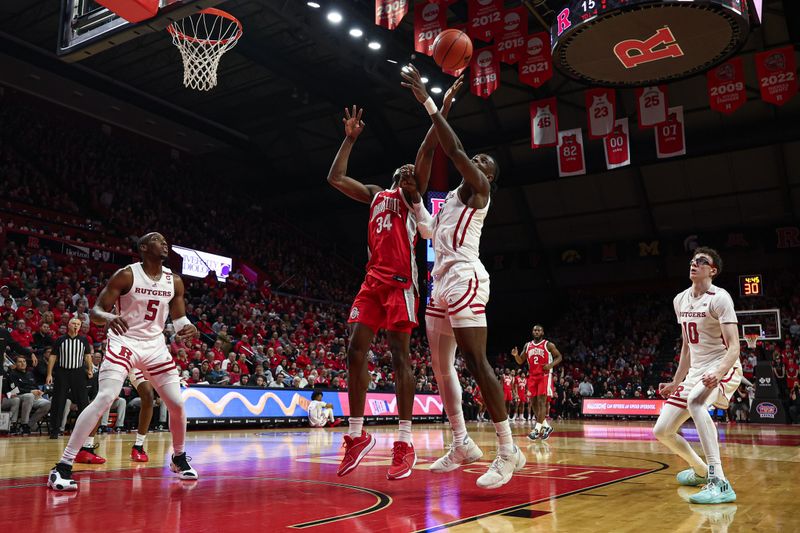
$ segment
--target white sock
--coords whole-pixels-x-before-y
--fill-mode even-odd
[[[535,425],[535,431],[540,432],[543,426],[544,425],[537,421]]]
[[[90,448],[94,446],[94,437],[92,436],[88,436],[90,437],[87,437],[84,443],[83,447],[87,447]]]
[[[545,419],[542,425],[546,427],[550,427],[550,425],[547,419],[545,417]]]
[[[411,436],[411,432],[412,422],[409,420],[399,420],[399,435],[398,440],[405,443],[410,444],[412,443]]]
[[[363,417],[349,417],[349,423],[348,434],[352,437],[360,437],[362,433],[363,425],[364,420]]]
[[[465,422],[463,412],[452,415],[447,416],[453,432],[453,444],[458,445],[463,445],[467,435],[467,431]]]
[[[136,437],[135,446],[143,446],[145,439],[147,435],[145,433],[144,435],[137,433]]]
[[[494,424],[498,439],[498,454],[505,456],[511,455],[514,448],[512,434],[508,419],[504,420],[505,421],[493,423]]]
[[[724,475],[723,469],[721,463],[709,463],[708,468],[708,476],[709,480],[713,479],[722,480],[726,479]]]

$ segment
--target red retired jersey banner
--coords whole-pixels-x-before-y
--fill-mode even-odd
[[[523,6],[507,10],[503,13],[501,34],[496,38],[496,44],[497,50],[500,54],[500,61],[508,64],[512,64],[516,63],[524,52],[528,26],[528,15],[527,9]]]
[[[660,86],[640,88],[636,89],[635,94],[638,112],[639,128],[649,128],[666,121],[668,104],[666,86]]]
[[[791,45],[787,47],[771,50],[756,54],[756,65],[762,99],[766,102],[776,105],[782,105],[791,100],[798,91],[797,68],[794,49]]]
[[[742,57],[736,57],[707,73],[707,83],[711,108],[722,113],[731,114],[741,107],[747,100]]]
[[[558,142],[558,128],[557,105],[557,99],[553,96],[552,98],[531,102],[530,107],[531,135],[531,147],[535,149],[543,147],[556,146]]]
[[[538,88],[551,78],[553,74],[550,34],[547,32],[542,32],[527,36],[525,43],[525,50],[521,52],[521,56],[518,61],[519,81]]]
[[[376,0],[375,15],[375,24],[393,31],[399,24],[408,11],[408,0]]]
[[[559,143],[558,148],[558,160],[559,176],[564,177],[586,174],[586,167],[584,155],[582,130],[578,128],[573,130],[560,131],[558,134]]]
[[[488,98],[499,86],[499,80],[500,68],[498,55],[494,46],[475,51],[469,66],[470,70],[470,84],[472,93],[483,98]]]
[[[467,33],[470,37],[487,42],[491,41],[494,36],[500,33],[502,26],[502,15],[504,4],[503,0],[468,0],[468,16]]]
[[[669,108],[668,117],[665,122],[656,126],[656,139],[657,157],[660,159],[678,156],[686,154],[683,106],[678,106],[673,108]]]
[[[604,137],[610,133],[614,127],[615,115],[615,93],[614,89],[590,89],[585,92],[586,102],[586,108],[588,116],[589,134],[590,138],[595,139]]]
[[[414,25],[415,51],[423,53],[430,56],[433,53],[432,49],[434,40],[446,28],[446,16],[447,10],[446,5],[440,5],[434,2],[417,5],[414,15]]]
[[[607,169],[612,169],[630,165],[631,161],[631,157],[629,127],[629,122],[628,118],[623,118],[615,121],[614,129],[604,138],[604,150]]]

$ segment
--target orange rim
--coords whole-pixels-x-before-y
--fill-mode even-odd
[[[238,40],[243,35],[243,27],[240,21],[232,15],[219,9],[213,8],[205,8],[196,14],[203,14],[217,16],[233,22],[237,25],[237,31],[235,35],[226,39],[199,39],[195,37],[187,35],[177,28],[175,21],[167,29],[170,34],[182,40],[202,44],[212,45],[223,44]]]

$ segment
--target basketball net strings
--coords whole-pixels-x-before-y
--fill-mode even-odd
[[[178,32],[173,34],[173,43],[179,48],[182,58],[184,69],[184,78],[183,82],[186,87],[199,90],[209,90],[217,85],[217,71],[220,59],[225,52],[236,44],[239,39],[233,39],[238,31],[238,26],[234,21],[215,15],[209,15],[213,20],[209,26],[205,12],[197,16],[190,16],[174,23]],[[184,30],[188,24],[190,31]]]

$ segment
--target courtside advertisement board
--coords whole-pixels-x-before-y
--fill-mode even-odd
[[[654,399],[652,400],[624,399],[586,398],[582,400],[582,413],[585,415],[616,415],[639,416],[658,416],[666,400]]]

